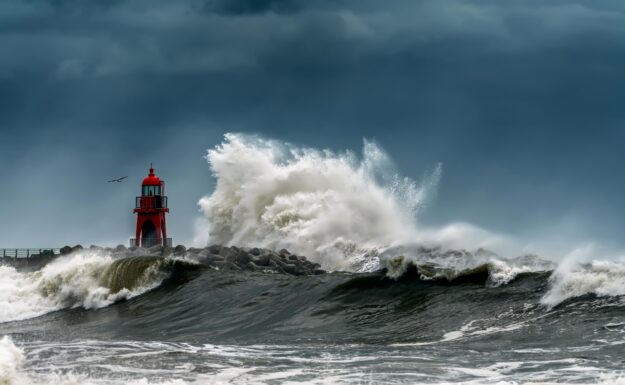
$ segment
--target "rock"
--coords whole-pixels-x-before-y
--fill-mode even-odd
[[[172,255],[173,255],[173,251],[172,247],[168,246],[164,246],[162,249],[161,254],[164,257],[168,257]]]
[[[72,248],[69,246],[65,246],[60,249],[60,253],[61,255],[65,255],[70,253],[72,252]]]
[[[245,270],[256,271],[262,270],[263,269],[252,262],[251,261],[246,265],[244,266]]]
[[[198,256],[197,258],[199,263],[210,266],[214,266],[216,262],[220,262],[225,263],[225,261],[223,257],[219,255],[211,254],[207,254],[209,255],[202,256]]]
[[[223,270],[230,271],[240,271],[241,269],[240,267],[233,263],[229,262],[225,262],[225,263],[223,266]]]
[[[259,256],[261,254],[261,250],[258,248],[253,248],[249,250],[249,253],[254,256]]]
[[[83,248],[83,246],[79,244],[74,246],[71,249],[72,252],[76,251],[84,249]]]
[[[302,275],[304,274],[302,270],[303,269],[298,268],[298,266],[294,264],[284,263],[286,264],[281,265],[282,269],[287,273],[294,275]]]
[[[291,254],[287,249],[281,249],[278,253],[280,257],[285,257],[285,258]]]
[[[287,259],[291,261],[298,261],[298,257],[295,255],[292,254],[288,256]]]
[[[215,254],[220,254],[222,249],[222,246],[218,245],[211,245],[206,248],[210,253]]]
[[[120,244],[116,246],[114,250],[116,252],[122,252],[127,250],[127,249],[124,245]]]
[[[186,247],[182,245],[176,245],[174,249],[174,255],[179,256],[185,255],[186,253]]]
[[[269,254],[262,254],[264,255],[253,256],[251,262],[259,266],[268,266],[271,259]]]
[[[238,254],[237,254],[235,258],[235,262],[240,266],[244,266],[246,265],[252,261],[252,256],[247,252],[243,250],[240,250]]]

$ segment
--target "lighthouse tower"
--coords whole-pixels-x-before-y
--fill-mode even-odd
[[[149,170],[149,175],[143,180],[141,190],[141,196],[137,197],[134,212],[137,213],[136,238],[130,240],[130,245],[134,246],[149,247],[157,245],[162,246],[172,246],[171,238],[167,238],[165,213],[169,212],[164,189],[165,185],[164,181],[157,177],[154,173],[152,165]]]

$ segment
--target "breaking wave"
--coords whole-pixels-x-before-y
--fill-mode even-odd
[[[201,199],[199,204],[206,218],[199,228],[196,239],[199,243],[262,247],[276,249],[284,248],[307,256],[331,270],[372,271],[379,267],[377,255],[390,247],[412,243],[445,242],[454,237],[449,234],[458,232],[456,228],[432,235],[430,230],[419,230],[415,218],[431,197],[438,184],[443,169],[440,164],[419,183],[407,178],[402,178],[394,172],[390,158],[374,143],[365,141],[361,158],[350,152],[341,153],[296,147],[285,143],[237,134],[226,134],[224,143],[208,151],[206,158],[217,183],[212,194]],[[461,232],[472,226],[461,226]]]
[[[554,268],[549,263],[534,257],[525,257],[509,260],[481,249],[503,243],[503,238],[469,224],[455,223],[440,229],[427,228],[418,224],[417,217],[436,190],[443,168],[439,164],[421,183],[396,175],[390,159],[383,150],[373,143],[365,141],[361,158],[349,152],[341,153],[296,147],[285,143],[237,134],[226,134],[224,142],[208,152],[206,158],[216,181],[214,192],[198,201],[206,219],[198,230],[197,240],[205,244],[219,244],[276,249],[285,248],[320,263],[324,269],[369,272],[386,267],[390,277],[398,278],[409,264],[420,266],[419,271],[430,270],[432,274],[421,273],[425,277],[442,275],[450,279],[465,272],[484,268],[496,284],[508,282],[520,273]],[[474,252],[464,251],[472,247]]]
[[[92,309],[104,307],[122,299],[132,298],[160,285],[170,274],[173,261],[160,257],[134,257],[117,259],[100,251],[85,250],[63,257],[59,257],[39,270],[32,272],[22,272],[8,266],[0,266],[0,306],[3,310],[0,314],[0,322],[14,321],[36,317],[59,309],[82,307],[86,309]]]
[[[604,297],[621,296],[625,295],[625,265],[616,262],[608,261],[594,261],[584,264],[573,262],[563,261],[553,273],[550,278],[550,289],[545,295],[541,301],[548,306],[554,306],[568,299],[585,295],[590,294],[600,297]]]

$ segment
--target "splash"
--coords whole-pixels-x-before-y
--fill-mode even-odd
[[[8,336],[4,336],[0,341],[0,384],[5,384],[9,385],[14,383],[17,379],[18,375],[18,369],[23,360],[23,351],[14,345],[12,340]]]
[[[589,263],[582,264],[572,261],[563,261],[554,272],[550,278],[550,288],[541,301],[545,305],[552,307],[570,298],[577,297],[588,294],[593,294],[597,296],[620,296],[625,295],[625,265],[611,261],[600,261],[596,260]]]
[[[116,259],[99,251],[86,250],[67,256],[58,258],[37,272],[20,272],[10,266],[0,266],[0,306],[3,310],[0,315],[0,322],[16,321],[36,317],[59,309],[80,307],[91,309],[105,307],[121,299],[127,299],[141,294],[158,286],[167,276],[167,271],[162,269],[163,259],[153,259],[146,261],[136,258]]]
[[[199,204],[207,220],[200,231],[208,236],[208,243],[278,249],[283,248],[308,256],[330,269],[350,269],[367,252],[401,242],[408,242],[416,233],[415,215],[424,207],[437,185],[441,172],[440,164],[420,185],[408,178],[401,178],[392,171],[392,163],[384,151],[373,143],[365,141],[362,159],[349,152],[339,154],[326,150],[303,149],[274,141],[236,134],[226,134],[224,143],[208,151],[207,159],[217,182],[214,192],[200,200]]]

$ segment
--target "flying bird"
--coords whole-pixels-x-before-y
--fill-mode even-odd
[[[128,177],[129,176],[124,176],[116,179],[110,180],[109,179],[108,183],[114,182],[118,182],[121,183],[124,179]]]

